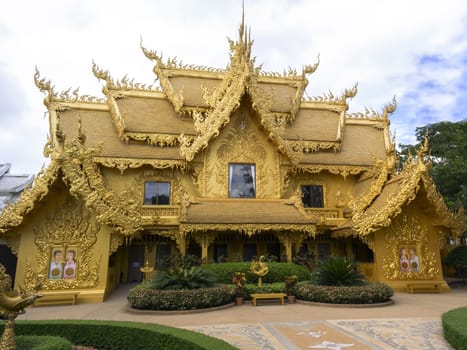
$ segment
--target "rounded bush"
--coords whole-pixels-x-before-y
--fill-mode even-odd
[[[46,336],[20,335],[15,337],[16,345],[16,350],[71,350],[73,346],[73,343],[66,339],[61,337],[55,336]]]
[[[442,315],[442,323],[444,332],[444,336],[447,341],[452,345],[454,349],[459,350],[467,350],[467,307],[463,307],[449,311]]]
[[[235,350],[235,347],[221,340],[195,332],[157,324],[132,322],[84,320],[42,320],[38,321],[17,321],[15,325],[16,336],[25,335],[49,335],[62,337],[67,339],[73,343],[100,349],[125,350],[131,349],[146,350],[160,349],[171,350],[187,349],[194,350]]]
[[[130,290],[127,298],[131,306],[136,309],[153,310],[191,310],[207,308],[228,304],[233,300],[234,294],[234,286],[220,286],[209,288],[174,290],[160,290],[139,286]]]
[[[337,304],[370,304],[381,303],[389,301],[393,295],[393,290],[388,286],[382,283],[373,283],[360,286],[321,286],[310,283],[298,283],[296,290],[296,297],[301,300],[313,302]]]
[[[257,283],[259,277],[250,271],[250,262],[226,262],[224,263],[216,263],[204,265],[207,268],[215,272],[218,283],[230,284],[232,278],[236,272],[241,272],[246,273],[247,283]],[[268,283],[283,282],[287,276],[296,275],[299,281],[310,280],[310,272],[303,266],[292,263],[268,262],[269,272],[262,279],[263,283]]]

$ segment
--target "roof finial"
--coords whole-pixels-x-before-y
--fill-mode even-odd
[[[242,19],[241,24],[239,29],[239,33],[238,48],[245,58],[250,59],[252,41],[251,40],[250,31],[246,28],[245,23],[245,14],[244,1],[242,0]]]

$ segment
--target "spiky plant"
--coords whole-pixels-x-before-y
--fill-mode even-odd
[[[151,288],[162,290],[173,289],[195,289],[212,287],[216,282],[216,275],[211,271],[201,267],[193,266],[189,268],[176,267],[172,268],[167,271],[163,271],[156,275],[152,282]]]
[[[340,256],[332,256],[319,262],[317,271],[312,276],[312,280],[315,284],[329,286],[348,286],[361,285],[365,283],[365,278],[364,274],[357,270],[352,261]]]

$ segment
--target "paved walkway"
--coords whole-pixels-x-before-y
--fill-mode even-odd
[[[131,313],[126,310],[126,296],[130,286],[123,285],[103,303],[68,306],[54,306],[31,308],[18,319],[73,319],[124,320],[163,324],[192,330],[220,338],[242,349],[282,350],[309,349],[343,349],[360,350],[369,349],[432,350],[452,349],[443,338],[440,318],[443,313],[454,308],[467,306],[467,287],[453,289],[450,293],[438,294],[415,294],[395,293],[393,305],[376,308],[325,307],[299,304],[281,305],[272,302],[262,303],[255,307],[250,303],[221,310],[202,313],[168,315]]]

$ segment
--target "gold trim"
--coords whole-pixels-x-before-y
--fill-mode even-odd
[[[324,150],[331,150],[335,152],[340,151],[342,146],[340,141],[333,141],[325,142],[321,141],[299,140],[287,140],[285,141],[294,151],[300,151],[306,153],[316,152]]]
[[[133,169],[142,167],[144,165],[148,165],[156,169],[178,169],[182,171],[186,170],[187,164],[185,160],[170,160],[148,159],[119,158],[102,157],[96,156],[93,159],[95,163],[98,163],[106,167],[111,168],[117,168],[122,173],[127,169]]]
[[[244,224],[217,224],[213,223],[211,224],[180,224],[180,230],[185,236],[189,233],[194,232],[219,231],[236,231],[245,233],[250,237],[258,233],[265,231],[292,231],[305,233],[310,237],[314,237],[317,231],[316,226],[312,224],[250,224],[252,223]]]

